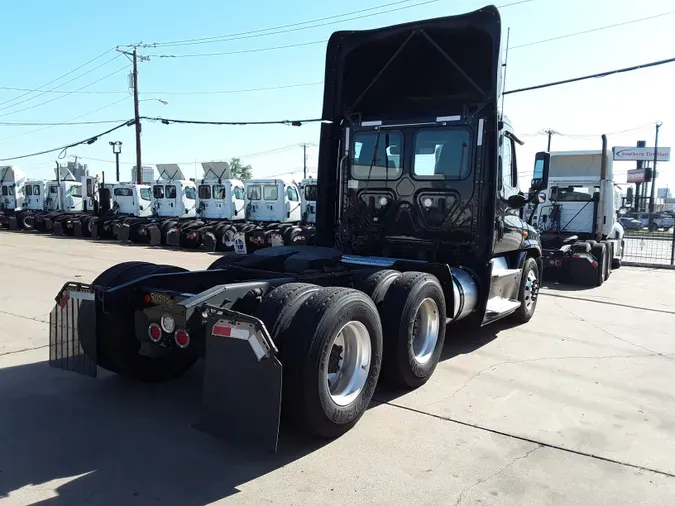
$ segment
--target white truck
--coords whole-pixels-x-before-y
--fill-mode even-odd
[[[220,243],[224,250],[232,249],[233,234],[243,228],[243,222],[245,218],[245,185],[241,180],[231,178],[229,163],[222,162],[202,162],[203,178],[197,181],[197,217],[193,220],[182,220],[167,232],[166,244],[170,246],[179,246],[187,248],[198,248],[202,246],[208,251],[215,251]]]
[[[167,233],[182,221],[187,220],[193,220],[197,214],[197,191],[195,182],[187,179],[178,164],[157,164],[159,179],[152,184],[152,215],[148,216],[124,220],[119,229],[117,236],[123,242],[129,241],[141,243],[149,243],[153,245],[166,244]]]
[[[128,221],[152,217],[153,213],[152,192],[152,187],[148,184],[124,183],[106,183],[105,186],[109,192],[111,204],[109,210],[90,222],[91,238],[112,239],[117,238],[122,225]]]
[[[315,223],[316,219],[317,191],[317,180],[314,178],[306,178],[301,181],[300,186],[301,192],[302,214],[301,218],[303,223]]]
[[[15,214],[15,212],[23,208],[24,198],[23,188],[26,178],[24,173],[16,166],[2,166],[0,169],[0,226],[9,227],[9,218]]]
[[[614,183],[611,151],[606,150],[606,141],[602,151],[563,151],[550,153],[550,164],[548,188],[540,193],[532,221],[541,236],[544,271],[548,276],[582,285],[600,286],[609,276],[612,269],[620,267],[624,251],[624,229],[618,221],[618,212],[621,207],[621,195]]]

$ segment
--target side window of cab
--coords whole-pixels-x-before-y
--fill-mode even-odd
[[[514,142],[507,136],[501,136],[501,147],[499,161],[499,188],[501,197],[506,198],[518,192],[518,179],[516,159],[514,147]]]

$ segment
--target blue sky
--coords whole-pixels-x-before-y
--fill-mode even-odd
[[[120,44],[162,42],[200,38],[257,30],[382,6],[363,19],[336,18],[345,22],[283,33],[210,43],[142,49],[142,53],[152,57],[140,65],[141,115],[204,120],[254,120],[311,118],[320,116],[322,100],[323,79],[325,42],[271,51],[254,50],[326,40],[334,30],[364,29],[469,11],[488,3],[474,0],[440,0],[409,8],[426,0],[414,0],[388,5],[386,0],[327,2],[256,0],[240,3],[206,0],[173,3],[159,0],[102,2],[28,0],[24,2],[3,2],[0,13],[5,22],[1,47],[4,54],[0,87],[35,89]],[[536,0],[502,9],[503,26],[511,29],[507,90],[657,60],[675,56],[675,13],[630,25],[523,47],[515,46],[664,13],[675,9],[668,0]],[[600,149],[600,134],[632,130],[609,137],[611,145],[632,145],[640,138],[653,145],[653,123],[663,121],[659,145],[671,146],[675,140],[675,101],[673,95],[675,64],[627,74],[508,96],[505,110],[526,142],[519,154],[520,166],[529,169],[535,152],[546,148],[546,139],[536,132],[550,127],[566,135],[553,138],[553,150]],[[303,142],[318,144],[318,125],[229,127],[147,124],[143,126],[143,163],[184,163],[217,160],[291,146],[273,155],[248,157],[256,176],[268,176],[298,170],[302,165],[302,148],[294,147]],[[0,122],[45,122],[123,120],[133,117],[133,104],[127,88],[129,61],[112,50],[96,61],[43,89],[96,93],[34,93],[15,99],[26,92],[0,89]],[[0,126],[0,159],[64,145],[108,129],[111,124],[67,126]],[[106,171],[106,179],[112,179],[114,168],[114,159],[108,141],[122,140],[122,179],[127,179],[135,159],[133,128],[125,128],[91,145],[68,149],[66,159],[78,156],[95,172]],[[57,153],[12,162],[34,177],[52,177]],[[675,162],[661,164],[662,181],[675,188]],[[298,84],[302,86],[266,91],[208,94],[193,93],[246,90]],[[214,56],[163,58],[156,56],[233,52],[245,53]],[[625,181],[625,172],[633,163],[614,164],[618,182]],[[309,168],[316,168],[317,148],[309,147]],[[167,106],[154,99],[168,100]],[[65,82],[87,72],[70,83]]]

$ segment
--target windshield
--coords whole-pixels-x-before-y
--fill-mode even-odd
[[[589,202],[592,200],[594,192],[599,192],[599,188],[590,186],[571,186],[567,187],[559,187],[558,190],[557,201],[566,201]]]
[[[307,185],[304,189],[304,198],[308,201],[316,201],[317,199],[317,185]]]
[[[468,175],[470,155],[469,149],[471,133],[467,128],[426,128],[418,131],[415,136],[413,173],[417,176],[426,177],[440,177],[446,179],[462,179]]]
[[[260,200],[261,198],[261,189],[260,185],[251,185],[247,187],[247,198],[250,200]]]
[[[401,131],[387,131],[385,132],[362,132],[354,135],[351,153],[351,168],[352,176],[356,179],[397,179],[401,173],[400,153],[402,148],[403,137]]]

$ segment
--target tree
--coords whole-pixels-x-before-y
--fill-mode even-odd
[[[244,166],[239,158],[235,157],[230,160],[230,171],[232,179],[238,179],[244,181],[252,178],[252,166],[249,164]]]

